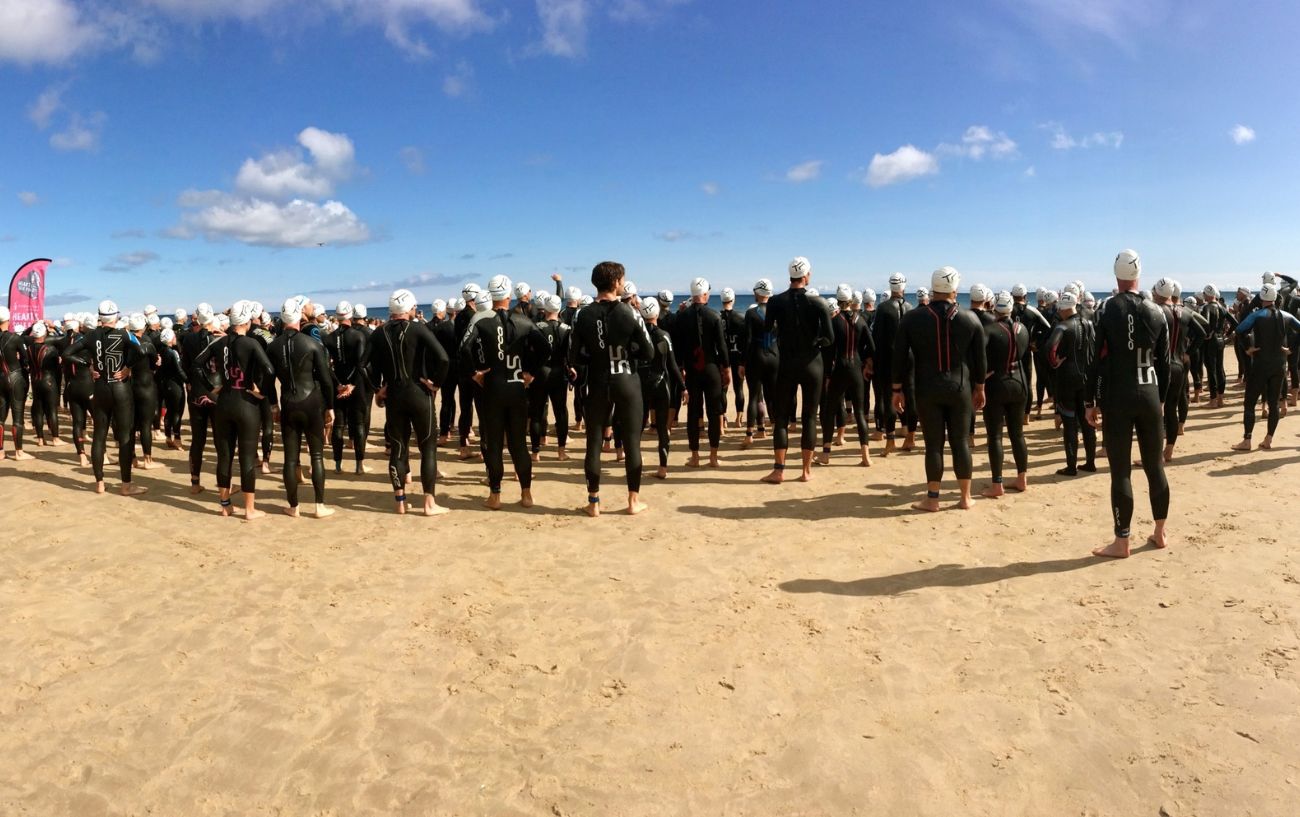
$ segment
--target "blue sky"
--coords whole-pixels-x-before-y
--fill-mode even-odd
[[[937,265],[956,265],[967,283],[1056,285],[1075,278],[1105,289],[1114,252],[1135,246],[1149,275],[1168,275],[1192,285],[1257,283],[1263,269],[1295,273],[1300,242],[1300,113],[1294,86],[1300,63],[1294,44],[1300,6],[1167,0],[1000,0],[903,4],[705,0],[141,0],[5,0],[0,5],[0,109],[8,114],[0,149],[0,260],[12,270],[31,257],[51,256],[51,311],[88,307],[102,297],[168,307],[251,298],[273,305],[294,292],[380,304],[398,282],[410,282],[422,302],[501,272],[540,286],[554,270],[583,285],[597,260],[620,259],[641,287],[683,290],[694,275],[745,290],[761,275],[779,279],[790,256],[807,255],[822,288],[843,281],[879,289],[895,269],[919,284]]]

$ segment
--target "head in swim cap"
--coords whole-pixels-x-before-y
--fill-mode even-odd
[[[1275,284],[1278,280],[1276,274],[1270,271],[1267,271],[1262,274],[1262,283],[1267,284]]]
[[[889,281],[890,293],[904,293],[907,281],[906,277],[901,273],[897,273],[890,274]]]
[[[721,291],[721,303],[735,303],[735,294],[733,288],[727,287]]]
[[[1028,291],[1025,285],[1021,283],[1018,283],[1013,286],[1009,294],[1014,298],[1022,298],[1027,296]]]
[[[81,322],[78,318],[75,317],[64,320],[64,330],[68,333],[74,333],[78,332],[81,326]]]
[[[514,285],[513,291],[514,299],[521,300],[531,295],[532,291],[530,285],[524,282],[519,282]]]
[[[512,283],[508,277],[504,275],[497,275],[490,279],[487,291],[492,301],[495,302],[503,301],[509,298],[512,287]]]
[[[674,295],[672,291],[667,289],[663,289],[658,292],[656,297],[661,302],[661,307],[666,308],[672,305],[674,299]]]
[[[641,309],[641,314],[645,320],[652,320],[657,319],[660,313],[660,307],[657,299],[647,299],[642,302]]]
[[[474,304],[477,312],[491,311],[492,301],[492,297],[489,291],[484,290],[479,292],[475,298]]]
[[[147,320],[145,315],[141,313],[134,313],[128,317],[128,326],[131,332],[142,332],[145,328],[147,324]]]
[[[1188,295],[1183,299],[1183,303],[1185,307],[1194,308],[1198,305],[1197,299],[1193,296]]]
[[[851,287],[846,283],[840,283],[836,289],[836,301],[840,303],[847,303],[851,301],[853,295]]]
[[[1272,303],[1276,301],[1278,294],[1277,284],[1269,283],[1261,286],[1259,296],[1262,303]]]
[[[1212,285],[1206,285],[1201,292],[1203,296],[1208,299],[1215,299],[1219,298],[1219,291]]]
[[[48,330],[45,324],[39,320],[31,326],[31,336],[35,338],[44,338],[46,335]]]
[[[345,300],[339,302],[336,307],[335,316],[340,319],[350,319],[353,314],[353,307],[351,303]]]
[[[1131,249],[1124,249],[1116,256],[1113,266],[1114,273],[1117,280],[1126,281],[1134,281],[1139,279],[1141,272],[1141,262],[1137,252]]]
[[[389,305],[389,310],[390,316],[395,317],[402,315],[407,315],[415,310],[417,301],[413,293],[407,289],[399,289],[390,294]]]
[[[799,256],[791,260],[788,265],[789,280],[798,280],[806,277],[811,274],[811,265],[806,257]]]
[[[1004,291],[998,293],[995,298],[994,305],[994,311],[1001,315],[1009,315],[1013,309],[1014,301],[1013,295],[1009,292]]]
[[[875,291],[869,288],[862,290],[862,300],[863,304],[875,304],[877,297]]]
[[[6,323],[10,322],[11,316],[10,310],[6,307],[0,305],[0,323]]]
[[[931,288],[935,294],[948,294],[956,292],[960,284],[960,274],[956,269],[950,266],[945,266],[933,271],[931,278]]]
[[[709,282],[704,277],[696,277],[691,281],[690,290],[692,297],[699,297],[708,295],[711,290]]]
[[[462,297],[468,302],[472,302],[477,296],[480,291],[480,287],[475,283],[470,282],[464,285],[461,292]]]
[[[820,293],[816,288],[808,287],[806,290],[806,296],[812,298],[820,298]]]
[[[365,304],[354,304],[353,311],[354,318],[359,319],[364,319],[367,315],[367,310]]]
[[[230,313],[230,322],[232,326],[240,326],[250,324],[253,316],[252,304],[248,301],[242,300],[236,302],[232,307]]]
[[[580,306],[584,307],[588,306],[592,304],[594,299],[588,295],[584,295],[580,301]]]
[[[117,304],[111,300],[103,300],[98,307],[98,316],[101,322],[116,322],[119,315],[119,310]]]
[[[928,297],[930,293],[929,289],[923,286],[916,288],[916,295],[920,298]]]
[[[1058,310],[1065,311],[1071,311],[1077,308],[1078,304],[1078,300],[1073,291],[1068,291],[1058,296],[1057,303]]]
[[[1168,299],[1175,297],[1176,286],[1175,282],[1171,279],[1163,277],[1156,282],[1153,288],[1154,294],[1162,298]]]
[[[282,307],[280,316],[283,323],[288,324],[294,324],[299,323],[302,317],[302,302],[296,297],[291,297],[285,301]]]
[[[977,283],[971,287],[969,295],[972,305],[985,303],[993,297],[991,290],[984,285]]]
[[[165,328],[160,334],[160,341],[165,345],[170,345],[175,339],[175,334],[174,330],[170,328]]]
[[[434,299],[431,304],[431,308],[434,314],[441,314],[445,313],[447,306],[446,302],[441,299]]]
[[[576,286],[571,286],[567,289],[566,294],[567,300],[575,303],[580,301],[582,297],[582,293],[580,288]]]
[[[634,282],[629,281],[625,281],[622,287],[622,291],[621,300],[627,301],[638,295],[638,290]]]
[[[769,279],[765,278],[761,278],[753,285],[753,291],[756,296],[771,296],[773,291],[773,282]]]

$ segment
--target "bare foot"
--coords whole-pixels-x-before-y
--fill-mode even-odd
[[[313,516],[318,519],[327,517],[335,514],[335,509],[323,504],[317,504]]]
[[[969,510],[974,507],[972,498],[967,496],[968,497],[963,497],[953,506],[957,509],[964,510]]]
[[[1266,436],[1262,442],[1258,445],[1261,450],[1272,450],[1272,440],[1271,436]]]
[[[407,503],[404,501],[395,501],[396,508],[395,508],[397,515],[405,515],[407,511]]]
[[[501,509],[502,505],[501,496],[499,493],[490,493],[488,498],[484,501],[483,505],[490,510],[496,511]]]
[[[120,488],[120,494],[123,496],[137,496],[146,493],[148,489],[142,486],[133,485],[129,483],[123,483]]]
[[[820,452],[816,457],[815,461],[818,465],[829,466],[830,462],[830,452]]]
[[[813,478],[812,472],[810,468],[806,468],[801,471],[799,479],[800,482],[811,482]]]
[[[1231,446],[1231,450],[1242,452],[1251,450],[1252,444],[1249,438],[1244,438],[1240,443]]]
[[[1173,460],[1174,445],[1167,445],[1164,450],[1163,455],[1163,461],[1166,463],[1171,463]]]
[[[864,456],[858,464],[861,467],[871,467],[872,464],[869,456]]]
[[[448,514],[451,509],[438,505],[433,495],[428,495],[425,497],[424,512],[425,517],[433,517]]]
[[[106,489],[103,481],[97,481],[95,485],[95,492],[98,494],[104,494]]]
[[[1014,483],[1010,486],[1009,490],[1017,492],[1025,492],[1027,489],[1027,475],[1020,475]]]
[[[993,483],[984,487],[981,491],[981,495],[987,498],[998,498],[1005,495],[1005,489],[1003,483]]]
[[[718,454],[715,452],[710,455],[710,457],[706,467],[713,468],[720,468],[720,462]]]
[[[298,507],[294,506],[295,507],[286,507],[282,509],[283,513],[288,516],[295,519],[300,517],[299,511]]]
[[[219,512],[222,517],[231,517],[233,513],[232,507],[229,505],[219,505]]]
[[[34,459],[33,455],[28,454],[24,451],[19,450],[14,452],[13,458],[17,461],[23,461],[30,460]]]
[[[531,455],[532,462],[537,463],[541,461],[541,456],[540,452],[533,452]]]
[[[614,449],[612,438],[605,440],[602,446],[602,453],[612,453]]]
[[[648,505],[640,500],[636,500],[634,501],[629,501],[628,508],[628,515],[636,515],[648,509]]]
[[[660,466],[656,471],[653,476],[658,479],[666,479],[668,474],[668,470],[665,466]]]
[[[56,446],[61,446],[66,444],[66,442],[58,437],[54,437],[49,445]]]
[[[266,512],[253,508],[251,509],[247,509],[244,516],[244,521],[249,521],[261,518],[266,516]]]
[[[1092,550],[1094,556],[1110,558],[1126,558],[1130,555],[1129,540],[1126,538],[1117,537],[1111,544],[1101,547]]]
[[[1157,533],[1154,533],[1146,539],[1146,544],[1157,549],[1165,549],[1169,546],[1165,532],[1161,531]]]
[[[189,493],[192,495],[196,495],[203,492],[206,489],[200,484],[192,484],[189,489]]]
[[[79,467],[89,467],[91,463],[88,457],[84,454],[79,454]]]
[[[144,470],[153,470],[162,466],[150,458],[146,458],[140,468]]]
[[[597,518],[600,514],[599,505],[595,503],[590,503],[579,508],[579,512],[583,513],[592,518]]]
[[[557,450],[556,460],[561,462],[566,461],[570,459],[566,452],[565,448],[561,448]]]
[[[781,484],[784,480],[784,469],[775,469],[770,473],[761,479],[762,482],[773,484]]]
[[[687,462],[685,463],[686,467],[695,468],[700,468],[700,463],[698,453],[692,453]]]
[[[523,490],[521,493],[521,499],[519,504],[524,508],[530,508],[534,506],[534,501],[530,490]]]
[[[941,508],[938,498],[927,497],[911,504],[911,509],[929,512],[939,512]]]

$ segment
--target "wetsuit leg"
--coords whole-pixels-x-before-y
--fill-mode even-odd
[[[817,411],[821,401],[821,396],[824,386],[823,361],[819,355],[805,365],[798,375],[798,384],[802,400],[801,411],[802,430],[801,437],[801,449],[807,451],[815,450]]]
[[[437,467],[436,455],[437,451],[436,423],[432,397],[418,386],[413,385],[404,390],[403,398],[410,421],[410,425],[420,456],[420,478],[422,490],[427,496],[433,494],[436,489]]]
[[[1126,537],[1130,535],[1134,501],[1131,477],[1133,436],[1136,430],[1140,454],[1148,481],[1154,518],[1158,520],[1167,518],[1169,499],[1169,487],[1164,472],[1162,454],[1164,444],[1162,415],[1158,404],[1149,398],[1127,406],[1113,406],[1103,411],[1104,439],[1112,476],[1111,497],[1116,537]]]
[[[25,376],[20,372],[11,372],[4,378],[7,391],[8,410],[12,414],[13,428],[13,437],[15,448],[21,450],[23,446],[26,405],[26,401],[28,393],[28,382]],[[2,414],[0,416],[0,427],[3,422]]]
[[[33,427],[41,439],[45,439],[45,432],[48,428],[52,439],[59,437],[58,402],[57,384],[52,377],[41,376],[32,381],[32,414],[31,419]]]
[[[201,475],[203,453],[207,443],[208,433],[211,426],[215,438],[215,411],[212,405],[199,405],[192,402],[188,404],[190,418],[191,436],[191,442],[189,450],[189,460],[191,481],[197,484]],[[228,481],[226,487],[230,487]]]
[[[1033,353],[1034,364],[1037,375],[1036,391],[1037,397],[1037,409],[1041,413],[1045,395],[1050,397],[1050,368],[1044,351],[1038,350]]]
[[[341,469],[344,453],[346,427],[349,407],[353,400],[355,393],[346,397],[337,397],[335,403],[335,419],[331,430],[330,439],[333,457],[336,469]]]
[[[490,493],[500,493],[504,476],[504,443],[507,408],[505,400],[504,390],[492,389],[485,389],[479,418],[482,448]]]
[[[704,373],[693,370],[687,372],[687,426],[688,448],[693,454],[698,453],[700,445],[700,433],[699,429],[700,421],[705,414],[706,386]]]
[[[92,410],[92,399],[91,394],[79,389],[70,388],[64,393],[68,402],[72,423],[73,444],[79,456],[85,455],[86,428],[87,418]]]
[[[104,468],[107,440],[112,422],[112,395],[108,393],[107,384],[96,383],[92,400],[92,410],[94,425],[91,452],[92,468],[96,482],[104,482]]]
[[[1002,389],[998,387],[997,391],[990,389],[987,401],[983,411],[983,416],[991,475],[994,483],[1001,483],[1003,475],[1003,430],[1004,421],[1009,418],[1009,414],[1018,413],[1019,408],[1014,401],[1008,399]]]
[[[345,417],[348,436],[353,447],[354,461],[358,467],[362,464],[366,451],[366,445],[369,423],[369,408],[372,403],[371,394],[363,387],[358,387],[351,396]]]
[[[944,446],[950,418],[946,406],[937,400],[928,398],[922,399],[917,408],[919,416],[924,448],[925,471],[927,483],[941,482],[944,468]]]
[[[642,472],[642,455],[641,450],[642,428],[642,397],[639,379],[633,378],[616,378],[611,385],[611,393],[613,397],[613,426],[619,429],[624,441],[624,468],[629,492],[640,492]]]
[[[458,432],[461,446],[466,448],[472,427],[476,384],[467,377],[462,376],[458,384],[459,392],[458,396],[460,416],[458,423]]]
[[[547,390],[548,382],[547,378],[537,378],[528,388],[526,392],[528,409],[528,427],[530,447],[533,453],[540,452],[542,439],[546,434],[548,423],[547,411],[548,397]]]
[[[262,460],[269,461],[273,447],[274,435],[273,412],[270,401],[263,400],[258,403],[260,426],[260,432]]]
[[[531,490],[533,465],[528,452],[527,438],[528,416],[528,394],[521,395],[516,392],[510,403],[505,416],[505,442],[510,454],[512,464],[522,490]]]
[[[735,411],[738,415],[746,409],[746,403],[744,393],[744,378],[740,377],[740,370],[741,366],[738,360],[730,363],[731,373],[731,387],[734,392],[734,396]],[[724,410],[725,408],[725,392],[724,394]]]
[[[773,426],[772,436],[774,450],[788,450],[788,428],[794,407],[794,400],[798,383],[797,372],[791,367],[783,366],[780,370],[773,389],[769,394],[765,392]]]
[[[1024,414],[1028,415],[1032,412],[1034,392],[1033,387],[1033,383],[1035,364],[1033,355],[1028,355],[1020,360],[1021,371],[1024,377],[1025,390]]]
[[[588,419],[584,427],[586,442],[586,447],[584,459],[584,473],[589,494],[594,495],[600,491],[600,460],[603,441],[603,431],[601,420],[591,418],[606,418],[610,413],[609,388],[603,385],[587,388],[586,399],[582,408],[582,416]]]
[[[409,412],[400,392],[396,391],[390,394],[386,407],[387,413],[387,421],[385,427],[385,436],[389,454],[389,476],[391,485],[395,491],[400,493],[404,491],[406,477],[410,473],[409,458],[409,444],[412,431],[412,422]]]
[[[671,407],[667,387],[661,385],[652,395],[650,405],[654,408],[655,420],[655,428],[657,439],[657,447],[660,467],[667,468],[670,443],[670,434],[669,423]]]
[[[240,490],[245,493],[255,493],[259,461],[259,445],[261,434],[261,414],[259,406],[263,401],[252,402],[241,397],[236,402],[237,433],[239,450],[240,476]]]
[[[908,433],[913,433],[918,429],[919,417],[914,383],[910,378],[903,383],[905,407],[902,419],[905,428]]]
[[[456,395],[458,380],[458,374],[454,371],[449,371],[445,381],[440,389],[439,436],[449,436],[455,420],[456,410]]]
[[[1226,374],[1224,366],[1224,343],[1219,337],[1207,339],[1205,346],[1205,352],[1208,386],[1211,399],[1215,398],[1223,393],[1226,388]]]
[[[103,480],[103,463],[108,431],[112,430],[118,445],[119,468],[122,483],[130,483],[134,455],[133,429],[135,418],[132,389],[128,382],[97,382],[93,401],[95,426],[93,451],[98,450],[98,463],[96,467],[96,480]]]
[[[1163,410],[1164,432],[1167,443],[1172,444],[1178,439],[1179,405],[1180,399],[1186,399],[1187,374],[1185,367],[1179,362],[1170,362],[1170,379]]]
[[[164,418],[165,436],[170,440],[180,438],[181,431],[184,414],[185,400],[183,387],[179,384],[174,382],[169,382],[163,385],[163,399],[165,410]]]
[[[721,380],[721,370],[717,364],[707,364],[702,374],[704,390],[704,406],[707,420],[708,438],[710,450],[719,448],[721,437],[721,422],[726,410],[725,392]]]
[[[869,440],[867,423],[866,419],[867,413],[866,399],[867,391],[867,383],[862,373],[861,368],[855,365],[848,367],[845,373],[847,381],[846,393],[851,407],[859,439],[859,444],[867,444]]]
[[[552,373],[548,381],[548,396],[556,428],[557,442],[558,448],[566,448],[568,442],[570,417],[569,404],[569,388],[565,373],[561,371]]]
[[[305,421],[303,434],[307,441],[311,465],[310,470],[315,503],[322,505],[325,501],[326,470],[324,456],[325,447],[323,399],[318,397],[320,404],[308,403],[308,408],[304,409]]]
[[[1004,410],[1006,421],[1006,425],[1018,474],[1028,472],[1028,449],[1024,431],[1024,424],[1025,414],[1019,410],[1027,400],[1028,390],[1022,388],[1017,384],[1013,384],[1008,389],[1008,397]],[[1093,449],[1095,453],[1095,428],[1093,430]]]
[[[824,453],[829,453],[833,436],[839,425],[840,406],[843,401],[847,383],[841,370],[832,376],[829,384],[826,388],[820,407],[821,427],[821,444]]]
[[[890,370],[886,368],[876,373],[875,381],[877,385],[877,393],[876,397],[878,410],[881,416],[881,429],[887,437],[892,439],[896,430],[898,419],[898,415],[894,408],[892,400],[892,378]]]
[[[1267,419],[1267,432],[1270,437],[1274,434],[1280,420],[1280,408],[1284,385],[1285,376],[1280,374],[1274,374],[1265,379],[1263,396],[1268,409],[1269,415]]]
[[[302,410],[286,400],[281,409],[281,436],[283,448],[283,461],[282,478],[289,507],[298,508],[298,476],[305,418]]]
[[[139,436],[142,452],[145,457],[152,457],[152,425],[153,419],[157,412],[159,397],[156,384],[152,384],[142,387],[136,387],[133,394],[134,406],[134,427]]]
[[[1264,384],[1260,382],[1260,378],[1253,376],[1247,376],[1243,404],[1243,416],[1244,436],[1248,438],[1252,436],[1256,420],[1257,405],[1264,390]]]

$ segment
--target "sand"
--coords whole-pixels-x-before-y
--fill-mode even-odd
[[[729,435],[720,471],[686,471],[684,438],[675,438],[670,481],[645,480],[650,514],[586,520],[571,511],[584,500],[580,461],[541,464],[534,510],[480,511],[482,467],[443,456],[449,517],[392,516],[383,475],[330,477],[329,499],[340,511],[330,520],[286,519],[278,477],[258,483],[266,520],[219,519],[214,492],[190,498],[183,455],[164,450],[161,470],[138,472],[146,497],[96,496],[69,448],[37,449],[34,463],[0,462],[0,813],[7,815],[1049,815],[1288,815],[1300,813],[1300,568],[1290,502],[1300,471],[1296,416],[1283,420],[1276,451],[1238,454],[1240,391],[1225,410],[1194,407],[1173,468],[1172,548],[1115,562],[1088,556],[1109,535],[1107,475],[1055,478],[1063,458],[1050,420],[1031,427],[1031,492],[929,516],[907,511],[923,475],[921,454],[893,456],[861,470],[850,444],[809,484],[761,485],[768,449],[743,452]],[[1138,476],[1137,534],[1150,528],[1144,478]],[[621,469],[606,468],[608,508],[621,499]],[[981,439],[976,486],[988,474]]]

